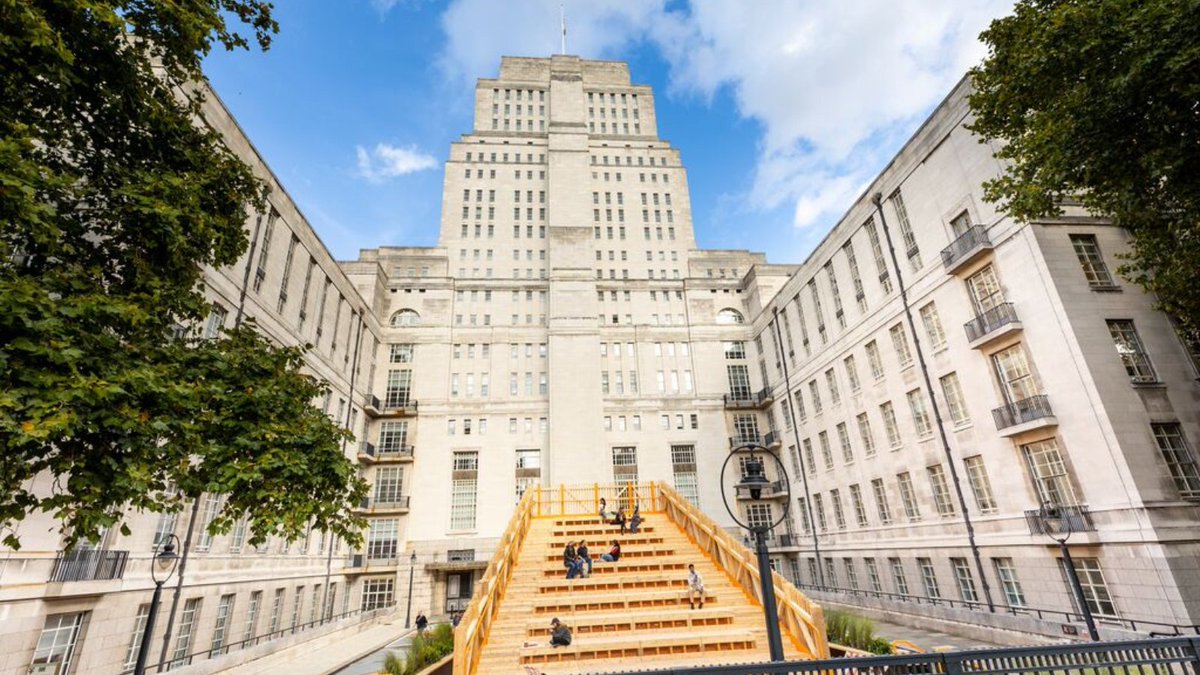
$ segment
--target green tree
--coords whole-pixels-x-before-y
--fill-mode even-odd
[[[311,405],[328,387],[301,372],[304,348],[279,348],[260,336],[250,323],[209,340],[177,335],[177,326],[198,325],[210,311],[202,292],[202,267],[231,265],[246,251],[248,214],[264,209],[265,187],[200,119],[202,59],[213,47],[248,48],[252,39],[265,50],[276,28],[269,3],[256,0],[0,0],[0,525],[6,546],[19,547],[16,525],[32,511],[49,511],[57,517],[70,544],[121,523],[127,510],[173,511],[206,492],[229,495],[210,531],[220,533],[247,514],[254,543],[272,534],[294,540],[312,526],[357,542],[363,522],[349,510],[367,491],[340,449],[348,435]]]
[[[975,89],[969,101],[976,117],[969,127],[986,138],[1003,140],[997,154],[1007,162],[1007,174],[986,184],[986,196],[1021,221],[1056,215],[1063,197],[1077,198],[1092,212],[1107,217],[1133,234],[1132,248],[1121,269],[1123,275],[1157,295],[1161,308],[1177,318],[1191,337],[1200,334],[1200,295],[1194,288],[1200,273],[1200,84],[1200,3],[1195,0],[1020,0],[1011,15],[994,21],[981,37],[991,50],[986,60],[971,72]]]

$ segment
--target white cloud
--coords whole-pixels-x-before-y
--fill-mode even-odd
[[[905,0],[833,2],[694,0],[684,9],[668,9],[665,0],[634,2],[595,0],[567,3],[568,52],[592,58],[621,58],[629,46],[644,41],[655,46],[670,66],[670,95],[711,98],[727,87],[741,116],[757,121],[762,129],[752,187],[739,197],[751,212],[791,205],[795,227],[832,224],[927,113],[985,52],[977,37],[991,19],[1009,12],[1013,0]],[[528,0],[497,3],[487,0],[456,0],[441,18],[448,39],[441,64],[453,77],[472,78],[495,73],[501,54],[540,55],[558,52],[558,3],[552,0]]]
[[[379,143],[370,151],[362,146],[356,146],[357,174],[373,183],[379,183],[391,178],[435,168],[439,165],[437,159],[431,155],[419,151],[416,146],[400,147]]]

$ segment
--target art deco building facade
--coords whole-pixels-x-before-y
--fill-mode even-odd
[[[272,186],[272,210],[248,222],[253,247],[236,267],[208,273],[215,325],[251,315],[280,343],[313,342],[310,368],[335,386],[325,409],[359,437],[348,449],[374,490],[362,509],[370,523],[363,549],[351,552],[315,533],[310,541],[247,550],[236,532],[209,540],[195,531],[168,657],[203,651],[231,663],[304,637],[300,634],[222,655],[229,643],[333,613],[408,603],[411,572],[413,607],[440,617],[465,606],[521,491],[537,486],[665,480],[731,528],[721,497],[720,472],[731,446],[755,440],[782,459],[791,489],[768,489],[765,502],[734,501],[744,521],[785,518],[772,539],[776,568],[830,602],[855,603],[886,594],[916,615],[929,608],[898,596],[953,599],[1002,606],[1072,609],[1055,548],[1028,512],[1053,503],[1077,530],[1069,540],[1092,607],[1103,616],[1184,624],[1200,622],[1197,443],[1200,395],[1194,356],[1147,296],[1112,272],[1128,235],[1070,206],[1062,219],[1017,224],[982,200],[982,183],[1003,170],[988,146],[965,130],[967,81],[961,82],[802,265],[772,265],[763,254],[697,248],[681,151],[658,137],[653,91],[631,83],[626,64],[556,57],[502,59],[498,78],[480,80],[475,90],[475,126],[449,149],[438,246],[365,249],[355,261],[335,263],[220,103],[210,100],[208,118]],[[120,558],[121,574],[63,572],[53,522],[38,516],[21,525],[26,548],[0,558],[0,670],[71,660],[61,672],[119,672],[128,665],[150,590],[147,559],[156,536],[189,530],[186,514],[177,521],[134,515],[129,538],[111,534],[96,561]],[[197,505],[198,526],[217,504],[215,496]]]

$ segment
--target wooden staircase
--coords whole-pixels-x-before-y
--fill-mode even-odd
[[[552,675],[623,670],[636,667],[696,666],[768,660],[767,639],[756,588],[746,588],[752,570],[755,585],[758,579],[753,555],[712,523],[692,523],[703,514],[686,504],[669,488],[639,486],[629,493],[641,503],[645,522],[637,534],[620,535],[617,527],[602,524],[597,516],[586,514],[587,503],[570,508],[561,497],[555,504],[541,490],[525,508],[527,513],[513,515],[522,537],[506,537],[491,566],[456,634],[455,675],[510,675],[524,673],[523,666],[532,666]],[[829,655],[819,609],[787,584],[776,575],[787,659],[817,658]],[[585,540],[595,562],[589,578],[567,579],[561,556],[567,542]],[[695,564],[706,585],[705,607],[692,609],[687,601],[686,578],[688,564]],[[550,622],[554,617],[571,627],[574,638],[570,647],[549,647]],[[615,538],[622,543],[621,560],[611,563],[598,560]],[[675,520],[704,528],[697,538]],[[804,613],[802,631],[793,630],[796,612]]]

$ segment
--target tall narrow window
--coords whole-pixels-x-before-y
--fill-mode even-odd
[[[136,665],[137,657],[144,635],[145,627],[149,613],[149,604],[143,604],[139,606],[129,644],[126,650],[122,673],[132,672]],[[65,670],[59,670],[60,673],[65,673]]]
[[[989,264],[971,276],[967,280],[968,291],[977,315],[982,315],[997,306],[1005,302],[1004,295],[993,266]]]
[[[899,558],[888,558],[897,594],[903,595],[909,595],[909,589],[905,573],[902,562]]]
[[[269,252],[273,237],[273,232],[275,221],[280,217],[273,207],[267,216],[263,231],[263,233],[255,277],[253,283],[253,289],[255,293],[259,293],[266,276],[267,263],[269,256]]]
[[[872,431],[867,413],[864,412],[857,415],[856,422],[864,450],[865,457],[871,457],[875,455],[875,445]]]
[[[1155,370],[1132,320],[1107,320],[1107,326],[1117,352],[1131,381],[1136,384],[1158,382]]]
[[[908,392],[906,396],[914,422],[914,427],[919,438],[924,438],[929,436],[934,432],[926,406],[924,395],[918,388]]]
[[[537,483],[541,477],[540,464],[540,449],[518,449],[516,453],[515,475],[516,485],[516,502],[520,500],[527,488]]]
[[[677,491],[694,505],[699,505],[699,496],[696,466],[695,445],[671,445],[671,452],[674,486]]]
[[[879,573],[877,561],[873,558],[864,558],[864,564],[867,571],[868,580],[871,590],[876,593],[882,593],[883,589],[881,579]]]
[[[939,380],[947,405],[949,416],[956,427],[962,427],[970,423],[970,418],[959,379],[956,373],[952,372],[940,378]]]
[[[1090,287],[1101,289],[1109,289],[1115,287],[1113,279],[1102,256],[1095,236],[1088,234],[1076,234],[1069,237],[1083,271]]]
[[[885,295],[892,291],[892,285],[889,272],[876,227],[873,218],[869,218],[864,225],[872,253],[878,275],[879,282]]]
[[[1200,475],[1194,453],[1183,433],[1180,423],[1152,423],[1151,428],[1158,448],[1180,495],[1183,499],[1194,500],[1200,499]]]
[[[36,672],[36,666],[51,666],[42,672],[66,674],[72,672],[74,652],[80,635],[88,618],[89,612],[77,612],[79,613],[56,614],[47,617],[35,648],[29,671]]]
[[[877,341],[873,340],[865,344],[865,349],[872,375],[875,380],[881,380],[884,376],[884,371]]]
[[[850,464],[854,462],[854,458],[852,446],[846,423],[837,423],[836,430],[838,435],[840,448],[843,456],[843,460],[846,464]]]
[[[922,307],[919,311],[925,332],[930,344],[931,348],[935,353],[946,349],[946,337],[934,302],[930,302]]]
[[[830,491],[830,499],[834,514],[835,522],[838,529],[845,529],[846,524],[843,506],[840,497],[840,492],[837,488]]]
[[[852,354],[847,356],[843,360],[844,368],[851,393],[856,393],[860,391],[861,387],[855,359]]]
[[[280,284],[280,291],[277,306],[277,313],[282,313],[286,305],[288,297],[288,289],[295,251],[299,242],[297,237],[293,234],[290,240],[285,259],[283,271]]]
[[[825,263],[824,268],[828,279],[835,312],[835,319],[840,328],[846,328],[846,323],[836,275],[833,266],[832,260]]]
[[[1019,581],[1014,563],[1012,558],[992,558],[997,578],[1005,595],[1007,604],[1011,607],[1023,607],[1026,603],[1022,588]]]
[[[897,323],[889,329],[889,331],[898,362],[901,367],[909,365],[912,361],[912,354],[908,342],[906,331],[902,323]]]
[[[856,521],[859,527],[866,527],[868,524],[868,518],[864,502],[862,496],[860,486],[855,484],[849,486],[852,504],[855,512]]]
[[[398,544],[399,520],[394,518],[371,520],[367,538],[367,559],[381,564],[395,564],[398,556]]]
[[[451,503],[450,526],[451,530],[473,530],[476,526],[476,513],[478,470],[478,451],[461,451],[453,453],[453,460],[451,488]]]
[[[978,596],[975,584],[968,561],[964,558],[956,557],[950,559],[959,591],[960,597],[964,602],[978,602]]]
[[[847,241],[842,248],[844,254],[847,260],[856,300],[860,313],[865,313],[867,310],[867,306],[864,289],[859,268],[852,243],[852,241]]]
[[[834,371],[832,368],[825,371],[825,379],[827,387],[830,393],[830,399],[831,405],[837,405],[840,401],[840,391]]]
[[[223,654],[227,651],[225,646],[235,598],[234,594],[225,594],[220,597],[215,621],[209,655],[213,657]]]
[[[936,509],[941,517],[951,517],[956,513],[950,493],[944,469],[940,463],[927,467],[928,475]]]
[[[624,484],[628,482],[637,483],[638,477],[637,448],[632,446],[612,447],[612,462],[614,481],[619,484]]]
[[[919,250],[903,197],[900,190],[896,190],[891,196],[891,200],[896,212],[899,226],[905,248],[905,252],[913,271],[920,270],[922,263]]]
[[[873,479],[871,482],[873,493],[876,502],[877,510],[881,524],[889,524],[891,521],[891,514],[883,479]]]
[[[180,616],[177,635],[172,660],[171,667],[176,667],[186,664],[185,660],[191,649],[195,628],[199,615],[201,598],[192,598],[186,601]]]
[[[1022,344],[1018,343],[993,355],[992,359],[995,370],[1000,381],[1002,393],[1009,404],[1018,404],[1040,394]]]
[[[986,514],[994,513],[998,510],[983,460],[981,456],[976,455],[971,457],[964,458],[964,462],[975,501],[981,513]]]
[[[927,597],[936,599],[941,598],[940,590],[933,564],[930,558],[922,557],[918,557],[917,563],[921,573],[922,583],[925,594]]]
[[[885,430],[890,447],[894,449],[901,447],[902,441],[897,421],[892,403],[889,401],[880,405],[880,412],[884,422]]]
[[[242,641],[246,642],[255,637],[257,628],[257,622],[262,600],[262,591],[255,591],[250,594],[249,604],[242,633]]]
[[[916,497],[911,475],[907,471],[897,474],[897,482],[902,500],[902,505],[904,509],[906,518],[910,521],[916,521],[920,520],[920,514],[919,507]]]
[[[1112,617],[1117,615],[1115,605],[1109,592],[1103,572],[1098,559],[1093,557],[1073,557],[1074,567],[1082,588],[1084,599],[1093,613],[1098,615]],[[1072,604],[1079,610],[1075,596],[1067,579],[1065,561],[1059,557],[1060,570],[1067,587],[1067,591],[1072,600]]]

